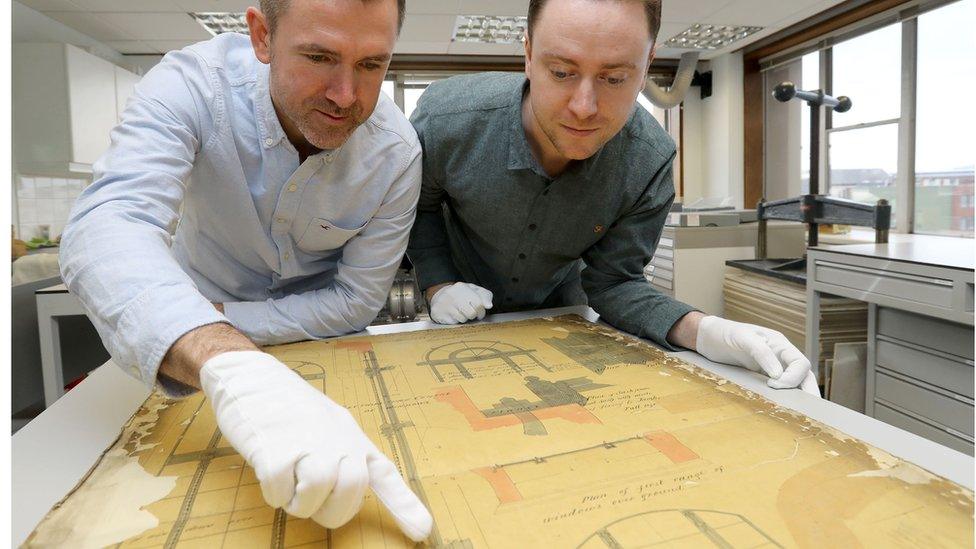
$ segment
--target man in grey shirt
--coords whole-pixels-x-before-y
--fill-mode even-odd
[[[423,186],[408,251],[436,322],[457,323],[483,317],[487,308],[499,312],[588,303],[610,324],[671,349],[685,346],[715,361],[743,366],[767,374],[770,387],[802,389],[820,395],[808,361],[782,334],[761,327],[708,316],[653,289],[643,277],[643,268],[652,256],[674,197],[671,166],[676,153],[672,139],[636,101],[654,54],[654,43],[660,23],[660,0],[531,0],[529,4],[525,76],[501,73],[456,77],[430,85],[411,118],[423,147]]]

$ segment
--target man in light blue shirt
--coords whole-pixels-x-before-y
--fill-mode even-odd
[[[326,527],[340,527],[359,511],[366,488],[370,486],[411,539],[422,540],[430,530],[431,516],[380,450],[362,432],[351,415],[274,358],[254,346],[339,335],[365,328],[381,308],[405,249],[420,188],[421,150],[415,131],[389,98],[379,93],[404,14],[404,0],[264,0],[246,13],[251,35],[226,34],[168,55],[142,79],[112,135],[111,149],[94,165],[94,182],[76,202],[62,240],[62,275],[71,292],[79,297],[116,363],[151,386],[157,383],[170,395],[181,396],[202,388],[210,400],[222,433],[255,470],[266,502],[299,517],[311,517]]]

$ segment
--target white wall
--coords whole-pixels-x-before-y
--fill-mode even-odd
[[[699,68],[702,72],[712,70],[712,95],[704,100],[699,99],[698,88],[692,88],[685,100],[684,120],[685,124],[685,203],[700,197],[720,198],[731,196],[736,207],[743,208],[744,178],[743,173],[744,135],[743,102],[743,66],[741,53],[731,53],[710,60],[707,67]]]
[[[132,64],[127,61],[126,57],[112,48],[33,9],[16,1],[12,3],[12,17],[11,26],[12,42],[51,42],[72,44],[108,61],[134,72],[138,72]]]
[[[703,108],[699,87],[691,87],[683,100],[682,126],[683,130],[683,163],[684,203],[690,203],[704,196],[703,169],[702,153],[703,149],[703,133],[702,116]]]
[[[60,235],[68,215],[68,211],[83,187],[90,183],[90,178],[85,176],[73,176],[54,177],[23,173],[17,168],[17,157],[12,156],[11,221],[19,238],[26,240],[46,233],[52,239]],[[131,71],[139,72],[138,65],[129,62],[126,57],[112,48],[33,9],[14,1],[12,5],[12,18],[11,25],[13,49],[16,50],[18,43],[67,43],[83,49],[92,54]],[[12,140],[18,140],[18,135],[12,135]]]
[[[799,196],[802,192],[801,167],[801,154],[804,150],[801,137],[802,116],[807,114],[800,101],[780,102],[773,97],[771,93],[765,93],[764,96],[765,106],[764,141],[765,198],[771,201]],[[775,85],[783,81],[802,82],[802,67],[800,62],[794,62],[771,70],[764,75],[763,90],[772,90]]]

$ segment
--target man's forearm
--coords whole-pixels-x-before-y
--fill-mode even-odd
[[[700,320],[706,315],[697,311],[692,311],[683,316],[672,326],[667,335],[667,341],[673,345],[683,347],[695,351],[697,350],[697,337]]]
[[[164,357],[159,369],[159,374],[197,389],[201,389],[199,372],[205,362],[218,354],[233,351],[252,351],[260,349],[243,334],[227,323],[216,323],[199,327],[180,337],[170,348]]]

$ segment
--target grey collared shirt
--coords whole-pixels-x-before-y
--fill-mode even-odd
[[[549,178],[530,150],[521,121],[521,101],[528,84],[522,74],[488,73],[455,77],[432,84],[425,92],[411,118],[423,148],[423,181],[417,216],[408,247],[408,254],[416,269],[421,288],[452,281],[467,281],[489,289],[495,295],[492,313],[587,303],[612,325],[670,348],[665,337],[675,322],[694,308],[653,290],[642,274],[653,254],[674,196],[671,167],[676,151],[671,138],[644,109],[636,105],[624,128],[591,158],[575,162],[557,178]]]

